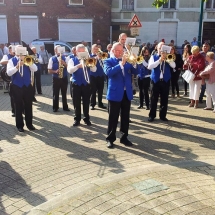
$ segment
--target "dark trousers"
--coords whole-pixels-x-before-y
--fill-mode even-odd
[[[21,88],[15,85],[13,85],[12,88],[12,92],[14,100],[15,108],[15,113],[16,127],[18,128],[22,128],[24,127],[23,116],[22,117],[23,109],[24,109],[25,114],[25,118],[26,126],[32,126],[32,117],[33,119],[32,110],[32,105],[33,89],[32,85],[27,86],[29,87],[24,86]]]
[[[145,98],[145,103],[148,108],[149,106],[149,93],[148,93],[150,85],[150,77],[146,77],[148,78],[143,78],[142,81],[139,77],[138,79],[139,93],[139,103],[140,101],[139,105],[142,106],[143,106],[143,102]]]
[[[40,94],[42,93],[41,82],[41,71],[39,70],[35,72],[34,73],[34,82],[33,86],[34,92],[34,97],[36,93],[36,89],[37,91],[37,93]]]
[[[41,66],[41,74],[48,74],[48,67],[47,69],[48,64],[40,64]]]
[[[176,90],[177,95],[179,95],[179,84],[178,83],[180,72],[178,71],[174,72],[172,72],[171,75],[171,82],[172,94],[175,95],[175,88]]]
[[[72,86],[73,103],[75,112],[75,115],[74,120],[77,121],[81,121],[81,100],[82,98],[83,110],[84,117],[83,120],[85,121],[89,121],[90,117],[89,116],[89,107],[90,99],[91,89],[89,84],[85,85],[81,84],[83,85],[80,86],[73,83]]]
[[[202,101],[203,99],[206,88],[206,84],[202,85],[201,86],[201,90],[199,98],[199,101]]]
[[[63,78],[53,78],[53,110],[58,110],[59,108],[59,93],[61,89],[62,98],[63,108],[64,109],[68,109],[67,99],[66,95],[67,93],[67,89],[68,81],[67,77]]]
[[[15,107],[13,95],[12,91],[13,87],[12,83],[9,83],[9,92],[11,105],[11,109],[12,113],[15,113]]]
[[[156,83],[155,84],[152,80],[151,100],[151,108],[149,113],[149,117],[155,118],[156,116],[157,104],[159,96],[160,94],[160,110],[159,117],[161,118],[165,118],[167,113],[168,99],[169,93],[169,89],[170,81],[166,82],[164,81],[159,81]]]
[[[92,76],[90,77],[91,93],[91,106],[95,107],[94,106],[96,105],[96,91],[98,94],[98,106],[103,105],[102,100],[104,85],[104,76],[101,77],[99,76],[96,77]]]
[[[118,102],[114,101],[109,101],[109,114],[107,136],[106,140],[113,142],[116,140],[116,130],[118,122],[119,115],[120,113],[121,123],[120,128],[121,136],[121,140],[127,139],[128,134],[129,124],[130,110],[131,102],[127,97],[126,91],[125,90],[122,101]]]

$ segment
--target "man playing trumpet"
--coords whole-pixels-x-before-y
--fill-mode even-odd
[[[131,146],[132,144],[127,138],[128,134],[129,124],[129,120],[131,100],[133,99],[132,84],[131,77],[132,79],[132,74],[138,74],[138,69],[134,66],[127,62],[128,58],[129,58],[128,54],[123,54],[123,46],[118,42],[113,45],[112,50],[114,56],[104,61],[104,71],[108,78],[108,82],[107,99],[109,102],[109,113],[107,137],[106,139],[108,148],[113,148],[113,143],[116,139],[116,131],[119,115],[120,114],[121,122],[120,129],[121,135],[120,142],[127,146]]]
[[[90,77],[90,71],[95,72],[96,72],[96,66],[88,67],[87,68],[86,61],[86,57],[90,57],[88,52],[83,44],[80,44],[76,46],[76,56],[72,58],[68,61],[68,68],[67,66],[68,73],[72,74],[71,80],[72,82],[73,106],[74,104],[75,114],[73,126],[78,126],[80,125],[81,117],[81,100],[82,98],[83,108],[84,119],[83,117],[84,123],[90,126],[91,125],[89,113],[89,107],[91,91],[90,84],[89,75]]]
[[[29,65],[24,64],[24,59],[27,51],[26,48],[22,47],[21,45],[17,45],[15,50],[16,54],[15,56],[8,61],[7,68],[7,72],[8,76],[11,76],[12,83],[11,84],[11,92],[14,99],[15,107],[15,114],[16,126],[19,132],[24,132],[24,128],[23,130],[24,125],[22,113],[23,113],[23,107],[24,107],[26,127],[30,130],[35,130],[35,128],[32,124],[33,115],[32,114],[32,103],[33,91],[33,87],[31,83],[32,76],[31,73],[37,71],[37,66],[33,63]]]
[[[169,90],[171,74],[170,67],[175,68],[175,63],[176,62],[172,61],[168,63],[166,62],[167,58],[167,52],[170,52],[171,48],[171,47],[166,46],[165,47],[163,41],[158,44],[157,50],[158,48],[158,54],[152,55],[149,61],[148,68],[151,72],[151,77],[150,75],[152,87],[151,94],[151,109],[150,109],[148,121],[152,122],[156,116],[156,113],[158,98],[160,94],[160,111],[159,116],[162,121],[168,121],[168,119],[166,118],[168,102]]]

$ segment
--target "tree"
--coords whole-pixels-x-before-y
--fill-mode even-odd
[[[152,4],[152,6],[157,7],[155,8],[160,8],[162,6],[169,1],[167,0],[154,0]],[[205,2],[208,0],[203,0],[201,1]]]

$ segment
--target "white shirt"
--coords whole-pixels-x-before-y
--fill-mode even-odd
[[[75,66],[74,67],[74,62],[72,58],[68,61],[67,68],[68,73],[72,74],[73,73],[77,71],[79,69],[77,65]],[[97,68],[95,65],[94,67],[90,67],[90,71],[95,72],[96,72]]]
[[[9,60],[7,55],[3,55],[3,57],[0,62],[0,65],[3,61],[4,62]]]
[[[8,76],[11,76],[17,72],[19,70],[16,68],[16,64],[15,67],[11,58],[8,62],[7,67],[7,72]],[[32,72],[36,72],[38,69],[36,65],[34,64],[33,64],[30,66],[29,67],[31,71]],[[19,57],[15,56],[17,59],[18,61],[19,59]]]
[[[159,59],[156,61],[154,61],[154,59],[153,55],[152,55],[149,60],[148,67],[149,70],[151,70],[155,68],[159,65],[162,64],[159,60]],[[173,61],[169,63],[170,67],[175,68],[176,65],[174,61]],[[160,79],[164,78],[163,77],[163,73],[161,72],[160,72]]]

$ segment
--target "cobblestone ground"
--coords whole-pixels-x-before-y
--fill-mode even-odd
[[[213,210],[215,195],[214,172],[215,166],[213,162],[215,154],[215,114],[210,111],[203,111],[204,103],[198,109],[188,108],[188,98],[169,98],[168,123],[164,123],[157,118],[152,124],[147,122],[148,111],[144,109],[138,110],[137,96],[133,101],[131,109],[131,119],[133,123],[130,124],[129,139],[134,143],[134,147],[126,147],[119,143],[119,138],[115,143],[115,149],[106,149],[105,140],[108,114],[106,110],[97,109],[90,111],[92,126],[85,126],[82,120],[80,127],[72,127],[73,119],[73,110],[72,101],[68,92],[68,102],[71,112],[64,112],[60,102],[60,110],[56,113],[52,113],[52,86],[43,86],[43,95],[37,97],[38,103],[34,103],[34,125],[38,130],[31,132],[25,127],[25,133],[19,133],[16,128],[14,119],[11,115],[8,94],[4,94],[3,90],[0,91],[0,176],[0,215],[16,215],[25,214],[38,205],[47,204],[53,200],[68,197],[64,202],[59,201],[46,213],[57,214],[142,214],[214,214]],[[147,194],[136,188],[143,186],[150,186],[150,183],[167,188],[158,192]],[[175,164],[189,160],[189,166],[179,166]],[[117,178],[111,183],[111,178],[123,176],[127,179]],[[128,175],[134,173],[141,168],[137,175]],[[39,215],[45,212],[35,210]],[[153,170],[154,165],[161,165],[154,170]],[[72,196],[73,189],[76,195]],[[163,169],[168,164],[168,169]],[[88,189],[88,185],[94,186]],[[107,105],[105,98],[103,102]],[[193,169],[188,167],[193,165]],[[70,192],[70,196],[65,195]],[[96,201],[91,201],[94,197]]]

